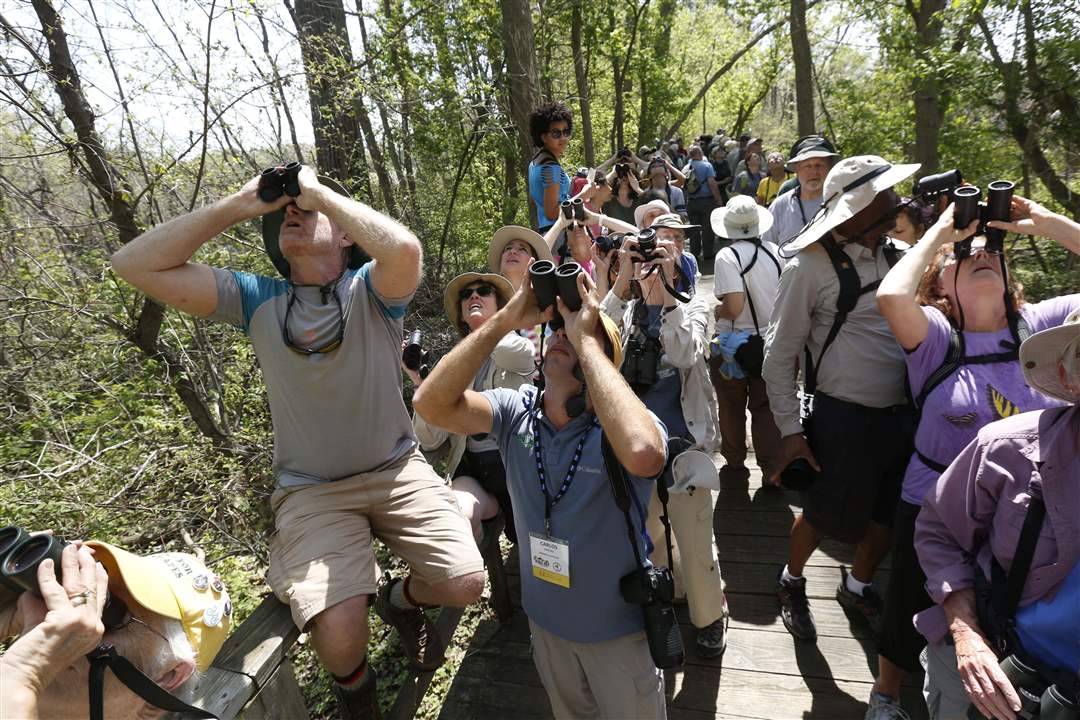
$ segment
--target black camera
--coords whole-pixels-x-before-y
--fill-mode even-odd
[[[542,260],[533,263],[529,269],[532,287],[538,306],[541,311],[555,304],[556,297],[561,297],[568,309],[575,312],[581,309],[581,299],[577,286],[577,275],[584,271],[577,262],[566,262],[556,268],[552,261]],[[553,328],[561,327],[563,321],[559,313],[555,311],[551,323]]]
[[[408,369],[418,373],[422,379],[427,377],[429,373],[429,368],[426,362],[428,354],[423,348],[422,343],[422,330],[416,329],[410,334],[408,342],[402,352],[402,362]]]
[[[655,253],[657,241],[657,231],[653,228],[648,228],[638,233],[637,238],[638,252],[643,262],[647,262],[656,258]]]
[[[644,389],[652,386],[656,381],[662,349],[659,339],[635,333],[627,343],[624,352],[624,358],[621,370],[622,375],[629,385],[636,390]]]
[[[991,253],[1002,253],[1006,233],[1003,229],[986,227],[989,221],[1009,221],[1011,216],[1011,205],[1015,184],[1009,181],[997,180],[988,185],[986,202],[981,202],[981,189],[974,186],[963,186],[955,188],[952,193],[954,206],[954,227],[958,229],[966,227],[977,218],[979,223],[976,235],[984,235],[986,239],[986,250]],[[956,254],[959,259],[970,255],[972,238],[957,243]]]
[[[914,183],[912,192],[913,196],[933,197],[952,190],[960,186],[964,182],[960,169],[954,169],[949,171],[933,175],[929,175],[921,178]]]
[[[298,181],[298,174],[302,165],[298,162],[293,161],[283,166],[270,167],[263,170],[260,176],[258,190],[259,198],[265,202],[275,202],[284,195],[295,198],[301,193]]]
[[[630,172],[630,165],[627,163],[618,163],[615,167],[616,173],[618,177],[625,178],[629,176]]]
[[[580,221],[585,221],[585,210],[583,200],[579,198],[572,200],[568,200],[561,203],[561,210],[565,219],[570,220],[576,219]]]
[[[1080,720],[1080,711],[1075,698],[1070,698],[1056,685],[1047,683],[1038,672],[1014,654],[1006,657],[1000,662],[1000,667],[1014,688],[1021,702],[1021,708],[1017,713],[1017,717],[1023,720]],[[967,713],[968,720],[984,720],[984,716],[972,704]]]
[[[61,557],[67,542],[51,535],[43,534],[31,535],[17,525],[0,528],[0,593],[0,606],[25,591],[41,597],[37,574],[39,567],[44,560],[51,559],[57,582],[62,582],[62,572]],[[121,625],[127,614],[127,606],[115,596],[108,595],[101,619],[106,629],[115,629]]]
[[[684,660],[682,641],[673,605],[674,595],[674,578],[667,567],[641,566],[621,578],[619,584],[621,595],[626,602],[643,606],[646,636],[652,658],[658,668],[665,669],[680,667]]]
[[[612,251],[621,248],[626,235],[623,233],[614,233],[607,235],[602,235],[595,240],[597,251],[601,254],[606,254]]]

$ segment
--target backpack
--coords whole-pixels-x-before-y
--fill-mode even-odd
[[[736,350],[734,357],[736,361],[748,377],[761,378],[761,374],[764,356],[764,340],[760,332],[760,327],[752,297],[745,279],[746,274],[751,270],[756,263],[762,247],[759,239],[753,242],[755,247],[753,257],[743,270],[740,256],[733,246],[728,246],[740,268],[740,277],[743,287],[745,302],[749,304],[750,313],[755,327],[755,333]],[[782,271],[778,260],[765,248],[765,255],[773,262],[779,275]],[[734,328],[734,319],[731,326]]]
[[[698,174],[696,167],[693,161],[689,165],[689,172],[686,176],[685,189],[685,194],[687,198],[697,193],[701,188],[703,184]]]

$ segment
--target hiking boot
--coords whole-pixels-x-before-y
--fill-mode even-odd
[[[867,711],[863,720],[910,720],[909,714],[902,708],[897,700],[892,697],[876,691],[872,691]]]
[[[796,639],[813,642],[817,637],[816,628],[806,594],[806,577],[791,581],[782,580],[783,572],[782,568],[778,576],[777,594],[781,608],[781,617],[786,628]]]
[[[391,591],[395,584],[404,581],[400,578],[394,578],[380,587],[374,606],[375,612],[385,623],[397,629],[402,648],[410,664],[415,668],[421,670],[434,670],[444,662],[444,646],[434,626],[421,608],[399,608],[390,601]]]
[[[836,596],[837,601],[845,610],[862,617],[872,626],[876,629],[880,622],[883,609],[883,600],[875,585],[871,583],[864,588],[861,594],[850,591],[846,585],[846,580],[849,574],[845,566],[841,566],[841,581],[837,589]]]
[[[725,596],[724,605],[724,614],[718,619],[705,627],[698,630],[695,643],[697,653],[701,658],[710,659],[722,656],[726,649],[727,641],[727,632],[729,621],[729,614],[727,610],[727,602]]]
[[[338,705],[339,715],[342,720],[381,720],[377,695],[377,674],[374,668],[369,665],[359,683],[354,687],[345,688],[336,682],[332,682],[332,690]]]

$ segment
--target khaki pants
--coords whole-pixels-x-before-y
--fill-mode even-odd
[[[692,624],[701,630],[724,615],[723,584],[718,563],[713,531],[713,515],[712,494],[707,490],[695,490],[693,494],[673,493],[669,495],[668,508],[673,537],[674,564],[669,565],[663,527],[660,518],[662,508],[654,485],[648,514],[647,529],[655,548],[650,558],[655,565],[671,567],[675,576],[677,596],[686,595]]]
[[[931,720],[966,720],[971,701],[964,689],[958,668],[954,646],[943,641],[928,645],[922,652],[919,659],[925,671],[923,691]]]
[[[761,378],[725,379],[718,374],[721,357],[710,358],[710,377],[716,392],[718,403],[718,427],[721,437],[721,453],[728,465],[739,466],[744,464],[747,454],[746,429],[746,412],[750,412],[752,441],[758,465],[764,470],[770,470],[779,460],[781,437],[769,406],[765,383]]]
[[[666,720],[666,711],[663,674],[654,666],[643,631],[606,641],[593,643],[579,643],[563,639],[544,630],[530,620],[533,659],[552,706],[555,720]]]

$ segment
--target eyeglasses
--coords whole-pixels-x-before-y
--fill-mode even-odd
[[[469,299],[474,293],[481,297],[487,297],[493,294],[494,289],[491,285],[483,284],[482,285],[467,287],[460,290],[458,294],[459,302]]]
[[[570,138],[572,135],[572,129],[568,128],[564,129],[557,128],[546,131],[553,138],[557,140],[565,136],[565,137]]]
[[[286,345],[295,352],[305,355],[325,354],[335,350],[342,344],[345,326],[345,321],[342,303],[337,293],[335,285],[337,280],[330,284],[321,288],[324,305],[328,294],[332,295],[337,306],[339,318],[337,334],[328,344],[315,348],[305,348],[295,344],[289,330],[289,317],[297,297],[296,289],[292,287],[283,324],[283,338]]]

